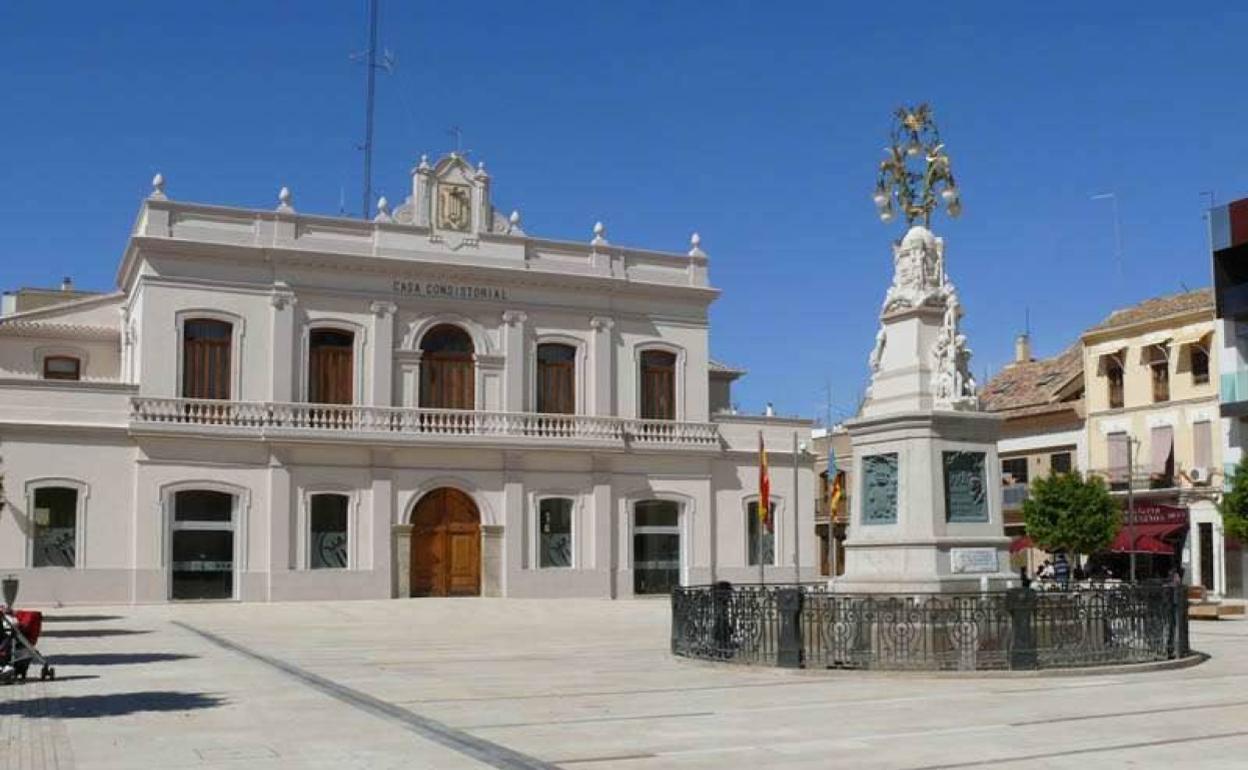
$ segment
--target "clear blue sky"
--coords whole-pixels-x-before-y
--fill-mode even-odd
[[[602,219],[614,243],[682,251],[698,229],[723,297],[712,307],[713,354],[750,371],[735,396],[748,412],[772,400],[781,412],[822,416],[827,381],[839,414],[852,410],[864,381],[878,308],[891,272],[888,241],[899,233],[877,222],[869,197],[893,107],[923,100],[932,102],[964,194],[963,219],[937,221],[964,304],[976,375],[1004,364],[1028,307],[1037,354],[1056,353],[1114,306],[1210,282],[1202,190],[1225,202],[1248,191],[1248,101],[1243,95],[1248,14],[1232,3],[1013,3],[551,2],[447,3],[383,0],[381,41],[398,56],[397,72],[379,77],[375,187],[396,202],[404,197],[413,160],[449,149],[448,125],[462,125],[467,146],[494,174],[497,205],[521,210],[530,233],[587,241],[593,221]],[[270,208],[282,183],[292,187],[299,210],[335,214],[343,189],[350,211],[360,206],[363,69],[347,59],[366,42],[365,2],[252,2],[5,3],[0,13],[0,286],[49,285],[70,273],[83,288],[108,289],[138,205],[155,170],[165,173],[171,198]],[[1088,196],[1114,190],[1120,199],[1125,269],[1116,266],[1111,206]]]

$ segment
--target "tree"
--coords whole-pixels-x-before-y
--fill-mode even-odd
[[[1226,534],[1240,540],[1248,539],[1248,456],[1238,464],[1218,507],[1223,519],[1223,525]]]
[[[1030,494],[1023,507],[1023,512],[1027,535],[1036,545],[1050,552],[1067,551],[1073,555],[1090,554],[1105,548],[1112,542],[1120,527],[1121,513],[1119,506],[1110,494],[1103,480],[1096,476],[1085,478],[1076,472],[1052,475],[1034,480],[1030,486]]]

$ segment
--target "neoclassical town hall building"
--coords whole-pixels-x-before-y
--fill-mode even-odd
[[[382,200],[374,222],[298,213],[284,188],[275,211],[248,210],[171,201],[159,176],[141,208],[118,270],[116,293],[69,299],[0,317],[0,457],[3,463],[0,572],[20,577],[22,602],[157,602],[182,599],[291,600],[463,595],[628,597],[716,579],[757,579],[759,549],[769,579],[793,581],[799,547],[803,578],[815,576],[812,458],[793,449],[795,435],[810,436],[806,421],[736,416],[730,408],[729,385],[741,373],[714,363],[709,354],[708,307],[716,297],[696,235],[687,255],[622,248],[608,242],[600,224],[587,244],[533,238],[492,206],[489,175],[453,155],[412,170],[412,196],[392,212]],[[760,431],[769,447],[776,529],[757,549],[757,449]]]

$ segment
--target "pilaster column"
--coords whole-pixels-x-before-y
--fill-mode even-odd
[[[591,373],[590,386],[590,413],[599,416],[611,416],[616,414],[615,394],[617,389],[615,380],[614,319],[604,316],[595,316],[590,319],[590,324],[593,331],[590,360]]]
[[[596,576],[600,581],[601,596],[613,598],[616,596],[614,585],[615,577],[613,554],[615,539],[615,531],[612,526],[615,501],[611,473],[603,471],[593,473],[592,501],[590,514],[587,518],[591,528],[579,539],[586,544],[582,550],[586,562],[582,567],[594,570]]]
[[[373,406],[393,406],[393,354],[394,320],[397,309],[396,303],[385,301],[375,301],[370,304],[370,311],[373,316],[372,344],[367,365],[371,376],[371,381],[366,404]]]
[[[271,335],[269,348],[272,356],[268,397],[271,402],[290,402],[294,400],[295,364],[295,343],[294,307],[297,302],[296,296],[284,282],[277,282],[270,297],[271,307]],[[235,366],[242,365],[238,361]]]
[[[502,518],[504,540],[501,588],[500,595],[509,596],[509,577],[524,568],[526,554],[531,552],[529,542],[532,537],[525,513],[523,474],[519,471],[505,469],[504,473]]]
[[[397,519],[394,509],[394,498],[392,472],[389,468],[377,467],[375,460],[370,496],[371,510],[366,512],[362,506],[357,507],[357,520],[355,531],[358,536],[358,543],[353,546],[356,556],[355,562],[357,570],[370,571],[382,575],[392,575],[392,524]]]
[[[269,524],[268,552],[266,571],[266,601],[275,600],[273,583],[276,578],[280,582],[295,566],[297,534],[294,525],[296,500],[292,494],[291,474],[287,466],[276,456],[270,455],[268,470]]]
[[[525,326],[528,314],[517,310],[508,310],[503,312],[505,366],[503,407],[505,411],[516,412],[527,411],[525,407],[525,393],[527,353],[525,349]]]

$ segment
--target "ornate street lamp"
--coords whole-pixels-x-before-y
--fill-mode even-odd
[[[905,218],[908,226],[918,223],[928,228],[932,213],[943,204],[948,214],[956,218],[961,212],[960,195],[953,176],[949,157],[945,152],[929,105],[924,103],[914,107],[901,107],[895,113],[890,145],[883,150],[887,158],[880,162],[878,180],[872,199],[883,222],[890,223],[899,211]]]

